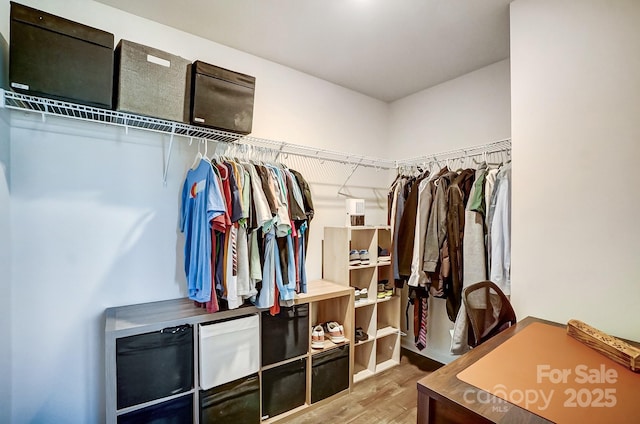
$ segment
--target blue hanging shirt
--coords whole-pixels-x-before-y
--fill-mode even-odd
[[[225,205],[220,188],[214,174],[210,163],[202,159],[196,169],[189,169],[183,186],[182,195],[180,229],[185,235],[184,258],[185,273],[187,278],[188,298],[203,303],[211,300],[211,220],[216,217],[225,213]]]

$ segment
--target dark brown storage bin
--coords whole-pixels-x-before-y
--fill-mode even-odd
[[[280,313],[274,316],[270,315],[269,311],[262,311],[262,332],[261,341],[262,364],[263,366],[280,362],[292,358],[306,354],[309,346],[309,304],[301,304],[290,307],[281,307]]]
[[[120,409],[188,391],[192,389],[194,376],[193,367],[193,328],[190,324],[181,326],[166,328],[160,331],[125,337],[116,340],[116,365],[117,407]]]
[[[305,404],[306,396],[306,368],[307,358],[301,358],[280,366],[262,371],[262,418],[265,419],[273,417],[296,408]]]
[[[250,134],[252,127],[252,123],[255,83],[254,77],[238,73],[199,61],[192,63],[191,70],[192,85],[191,92],[191,107],[190,122],[195,125],[205,126],[242,134]]]
[[[189,394],[175,399],[150,406],[118,416],[117,423],[120,424],[186,424],[193,423],[193,395]]]
[[[255,374],[208,390],[200,392],[200,424],[235,424],[239,423],[246,424],[260,424],[261,419],[260,410],[260,382],[258,374]]]
[[[311,402],[314,403],[329,397],[349,388],[350,373],[349,372],[349,345],[343,345],[315,355],[312,358],[311,397]]]
[[[10,84],[13,89],[24,93],[109,109],[112,107],[113,65],[113,54],[114,38],[113,34],[15,3],[11,2],[10,43]]]
[[[190,79],[188,73],[188,68],[190,61],[175,55],[150,47],[125,40],[121,40],[116,48],[115,59],[114,105],[117,110],[169,120],[189,123],[189,103]]]

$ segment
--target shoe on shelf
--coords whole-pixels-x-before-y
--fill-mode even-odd
[[[378,261],[383,262],[389,262],[391,259],[390,253],[388,249],[378,246]]]
[[[385,291],[386,297],[392,297],[394,293],[394,287],[386,285],[385,286]]]
[[[368,250],[364,249],[359,251],[359,257],[361,266],[362,265],[369,265],[370,263],[370,259]]]
[[[313,327],[312,331],[311,348],[316,349],[323,349],[324,347],[325,337],[325,333],[322,326],[321,325],[317,325]]]
[[[328,322],[324,324],[325,334],[328,334],[330,340],[334,343],[341,343],[345,341],[344,333],[344,329],[342,325],[341,325],[336,322],[332,321],[333,322]]]
[[[360,253],[358,250],[351,250],[349,256],[349,265],[352,266],[359,265],[361,264]]]
[[[361,289],[357,288],[359,287],[354,287],[355,290],[354,299],[355,302],[359,302],[361,299]]]
[[[355,339],[356,343],[362,342],[368,340],[368,334],[364,332],[362,328],[361,327],[357,327],[355,331]]]
[[[394,287],[389,285],[388,284],[388,280],[381,280],[379,281],[378,282],[378,298],[388,298],[392,296],[393,296],[394,292]],[[382,296],[379,294],[383,294]]]
[[[364,302],[368,300],[368,290],[367,288],[364,288],[360,289],[360,298],[359,300]]]

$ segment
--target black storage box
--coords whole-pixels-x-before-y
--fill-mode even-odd
[[[118,416],[117,420],[118,424],[184,424],[193,422],[193,395],[188,395],[150,406]]]
[[[116,339],[116,359],[117,405],[119,409],[191,390],[193,386],[193,332],[191,324],[176,327],[166,328],[160,331]]]
[[[114,41],[113,34],[31,8],[11,2],[10,45],[10,84],[13,89],[24,93],[109,109],[112,107],[112,94],[114,55],[113,51]]]
[[[290,307],[281,307],[281,312],[277,315],[273,316],[267,311],[262,311],[262,334],[261,341],[262,364],[263,366],[280,362],[290,358],[303,355],[307,353],[309,344],[309,304],[301,304]]]
[[[349,345],[344,345],[316,354],[312,358],[311,402],[314,403],[329,397],[342,391],[348,389],[350,376],[349,373]]]
[[[261,420],[260,409],[260,382],[258,374],[236,380],[232,382],[204,391],[200,391],[200,424],[234,424],[238,423],[249,424],[259,424]]]
[[[198,60],[192,64],[191,69],[192,86],[191,91],[191,107],[190,122],[195,125],[205,126],[242,134],[250,134],[252,127],[252,123],[255,83],[255,77],[242,74],[202,62]]]
[[[276,416],[287,411],[291,410],[304,404],[306,400],[306,358],[301,358],[291,362],[262,372],[262,418],[265,419]]]
[[[189,103],[190,79],[188,73],[188,68],[190,61],[175,55],[150,47],[125,40],[121,40],[116,48],[115,59],[114,105],[117,110],[169,120],[184,122],[189,122]]]

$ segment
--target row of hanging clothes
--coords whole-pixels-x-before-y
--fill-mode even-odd
[[[200,146],[194,162],[187,172],[181,196],[180,230],[185,234],[184,260],[188,297],[209,312],[237,308],[245,304],[252,304],[259,308],[269,309],[273,315],[279,312],[280,300],[291,306],[296,293],[305,293],[307,281],[305,265],[310,223],[315,213],[309,185],[302,174],[277,162],[257,159],[247,160],[247,156],[258,156],[257,152],[236,151],[234,156],[219,155],[215,152],[210,159],[207,155],[207,142],[204,142],[204,153],[200,153]],[[238,153],[242,153],[246,159],[238,159]]]
[[[452,171],[452,163],[442,166],[435,160],[423,169],[416,167],[400,170],[388,193],[388,221],[392,231],[392,269],[396,287],[401,288],[406,284],[410,287],[406,314],[408,327],[410,305],[413,305],[413,325],[415,346],[421,350],[427,346],[428,304],[429,297],[446,299],[446,309],[449,320],[455,323],[451,347],[452,354],[461,354],[468,350],[466,312],[462,303],[462,291],[464,287],[488,279],[496,283],[506,295],[510,295],[510,239],[511,161],[488,163],[486,152],[484,161],[477,162],[468,157],[458,158],[461,168]],[[495,152],[502,159],[508,158],[508,152]],[[474,167],[463,167],[473,161]]]

